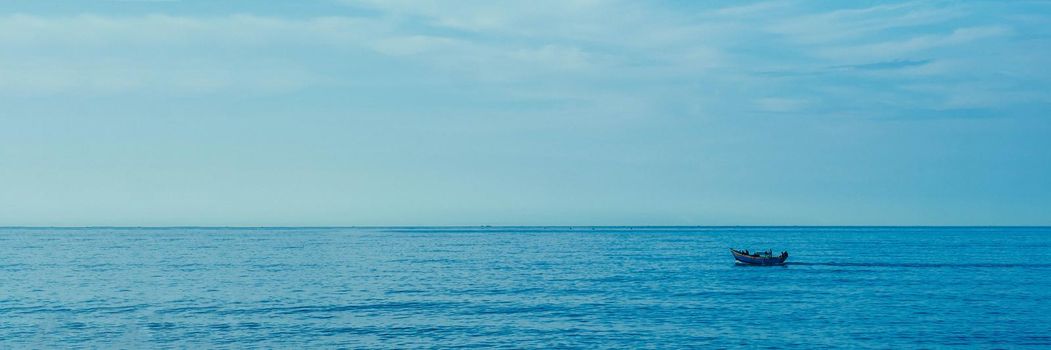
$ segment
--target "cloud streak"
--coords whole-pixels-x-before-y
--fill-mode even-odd
[[[408,83],[415,79],[456,84],[481,84],[508,96],[536,95],[519,89],[555,90],[600,104],[607,99],[642,100],[653,106],[665,103],[692,105],[684,109],[710,114],[746,114],[755,109],[785,113],[825,113],[847,105],[880,105],[868,96],[884,96],[900,105],[967,106],[951,89],[923,88],[923,99],[901,86],[918,86],[918,80],[943,79],[955,86],[1000,86],[992,89],[968,89],[968,96],[992,109],[997,97],[1014,96],[1015,103],[1045,99],[1041,94],[1011,92],[1010,84],[987,84],[1005,77],[989,73],[987,67],[999,67],[1034,84],[1048,84],[1047,74],[1034,74],[1014,64],[1012,55],[973,55],[991,44],[1008,53],[1025,50],[1025,60],[1048,59],[1048,51],[1015,41],[1016,34],[1042,22],[1029,20],[1013,26],[977,20],[981,6],[906,2],[868,7],[819,9],[781,2],[761,2],[731,7],[693,5],[688,7],[611,1],[553,1],[543,6],[470,2],[454,6],[436,2],[350,1],[346,4],[371,10],[372,16],[281,17],[240,13],[216,16],[150,14],[119,16],[92,14],[53,16],[18,14],[0,17],[0,50],[4,50],[0,92],[13,95],[69,93],[115,94],[148,91],[192,94],[230,92],[275,93],[395,80]],[[668,93],[650,87],[687,85],[673,94],[681,97],[696,96],[691,103],[668,101]],[[824,93],[837,90],[857,92],[857,96]],[[704,91],[720,91],[720,98],[703,97]],[[415,71],[413,78],[389,76]]]

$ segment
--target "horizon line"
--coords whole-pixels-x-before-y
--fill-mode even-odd
[[[392,229],[437,228],[456,228],[460,229],[469,228],[790,228],[933,228],[1051,228],[1051,225],[389,225],[364,225],[308,226],[257,226],[223,225],[210,226],[204,225],[147,226],[131,225],[98,225],[76,226],[51,226],[17,225],[8,226],[0,225],[0,229]]]

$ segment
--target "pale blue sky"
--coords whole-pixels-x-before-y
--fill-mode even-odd
[[[503,1],[7,1],[0,5],[0,225],[992,225],[1051,225],[1051,3],[1039,1],[900,2]]]

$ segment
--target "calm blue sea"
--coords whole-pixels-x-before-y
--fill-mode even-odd
[[[0,348],[452,348],[824,348],[1010,348],[1051,346],[1051,228],[674,228],[610,227],[540,228],[243,228],[90,228],[86,229],[0,228]],[[735,267],[727,247],[790,251],[789,265],[781,267]]]

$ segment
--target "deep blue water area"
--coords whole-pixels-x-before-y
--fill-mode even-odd
[[[0,228],[0,348],[440,348],[463,347],[488,348],[1010,348],[1051,346],[1051,228],[575,227],[487,227],[475,228]],[[777,267],[735,266],[729,247],[790,252],[789,265]]]

